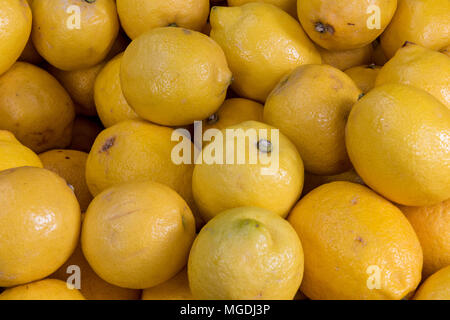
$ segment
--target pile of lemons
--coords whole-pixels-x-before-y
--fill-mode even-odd
[[[205,0],[0,0],[0,288],[2,299],[450,299],[450,0],[260,0],[211,1]]]

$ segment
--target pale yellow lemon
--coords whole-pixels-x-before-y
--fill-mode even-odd
[[[148,288],[143,290],[142,296],[142,300],[195,300],[190,290],[187,272],[186,268],[181,271],[175,276],[169,280],[161,284],[154,287]]]
[[[110,0],[83,1],[77,0],[47,0],[45,1],[34,1],[32,5],[33,21],[32,36],[33,44],[41,56],[56,68],[67,71],[89,68],[101,62],[106,56],[110,50],[118,33],[119,25],[115,2]]]
[[[372,90],[356,103],[350,114],[346,129],[346,144],[349,156],[357,172],[368,186],[390,200],[400,204],[412,206],[420,206],[433,205],[450,198],[450,110],[435,98],[426,92],[411,86],[395,84],[386,84]]]
[[[37,155],[31,150],[20,143],[10,131],[0,130],[0,171],[12,168],[26,166],[37,167],[42,168],[43,164]]]
[[[215,112],[223,102],[232,77],[223,51],[217,43],[202,33],[182,28],[172,27],[165,27],[150,30],[132,41],[126,50],[122,58],[120,74],[122,88],[125,99],[141,118],[163,125],[174,126],[188,125],[197,120],[203,120]]]
[[[341,173],[351,168],[351,164],[348,158],[345,143],[345,127],[348,115],[360,95],[361,91],[351,79],[343,72],[333,67],[326,65],[307,65],[299,67],[280,81],[268,97],[264,109],[264,121],[269,124],[281,130],[296,146],[304,162],[306,171],[314,174],[325,175],[332,175]]]
[[[302,281],[304,263],[302,245],[293,229],[286,220],[282,219],[279,215],[264,209],[252,207],[242,207],[224,211],[209,222],[200,232],[193,245],[189,256],[188,269],[189,283],[194,297],[198,299],[237,300],[290,300],[294,298]]]
[[[398,50],[394,57],[384,65],[376,79],[376,87],[388,83],[396,83],[410,85],[426,91],[434,96],[450,109],[450,58],[442,53],[413,44],[408,43],[402,48]]]
[[[32,17],[30,8],[26,0],[0,0],[0,75],[6,71],[14,64],[21,54],[27,43],[31,31]]]
[[[228,0],[227,2],[229,7],[234,6],[240,6],[247,3],[252,2],[261,2],[271,4],[276,6],[285,11],[294,17],[298,16],[297,15],[297,0],[259,0],[255,1],[249,0]]]
[[[46,279],[26,284],[5,290],[0,296],[0,300],[85,300],[81,292],[73,287],[69,288],[66,282],[55,279]]]
[[[400,208],[406,216],[415,230],[423,249],[424,258],[423,273],[425,278],[436,272],[440,269],[450,264],[450,199],[433,206],[419,207],[411,207],[401,206]]]
[[[85,176],[85,170],[88,154],[84,152],[73,150],[67,150],[55,149],[40,154],[39,156],[45,168],[54,172],[66,180],[66,182],[72,186],[75,194],[79,202],[81,211],[85,212],[92,198],[87,186]]]
[[[234,80],[231,88],[241,97],[264,102],[270,92],[280,79],[299,65],[316,63],[321,64],[321,58],[313,43],[308,38],[298,22],[284,11],[272,5],[265,3],[250,3],[237,7],[213,7],[211,13],[210,20],[212,28],[211,37],[223,48],[232,72]]]
[[[285,217],[300,195],[302,190],[304,177],[304,169],[302,160],[295,147],[278,129],[257,121],[247,121],[226,128],[235,138],[228,137],[225,130],[219,131],[216,138],[218,143],[209,143],[203,148],[201,162],[197,157],[192,179],[193,194],[200,213],[206,222],[224,210],[242,206],[252,206],[264,208]],[[220,142],[224,147],[221,151]]]
[[[126,183],[106,190],[98,195],[88,208],[82,227],[82,248],[84,255],[92,268],[101,278],[110,283],[118,286],[135,289],[142,289],[158,285],[168,280],[174,276],[185,266],[191,246],[195,236],[195,222],[193,214],[184,200],[172,189],[159,183],[148,181],[142,182]]]
[[[106,63],[102,62],[98,64],[88,68],[71,71],[64,71],[50,66],[50,73],[57,78],[70,95],[75,104],[77,114],[89,116],[96,116],[97,114],[94,98],[94,86],[97,76],[105,65]]]
[[[117,8],[121,24],[125,31],[132,40],[145,32],[158,27],[165,27],[171,25],[193,30],[201,31],[207,21],[209,13],[209,0],[154,0],[150,1],[144,0],[116,0]]]
[[[398,8],[390,24],[381,37],[381,46],[388,59],[392,58],[398,49],[402,47],[406,41],[412,42],[433,50],[439,50],[450,45],[450,2],[446,0],[398,0]]]
[[[95,81],[94,92],[94,97],[96,109],[99,117],[105,127],[109,127],[119,122],[126,120],[136,120],[140,118],[133,109],[128,104],[123,94],[120,82],[120,67],[123,55],[123,53],[120,53],[106,64],[97,77]]]
[[[422,250],[418,239],[411,225],[398,208],[366,187],[348,182],[334,182],[318,187],[300,200],[290,214],[288,220],[297,232],[302,243],[305,256],[305,272],[301,289],[310,299],[325,300],[333,299],[338,300],[355,300],[402,299],[417,287],[421,279],[422,261]]]
[[[0,286],[7,287],[26,283],[44,278],[59,268],[70,256],[74,250],[79,236],[81,214],[75,195],[64,179],[60,178],[57,174],[45,169],[29,167],[19,167],[0,172],[0,203],[1,209],[0,232],[2,240],[0,244]]]
[[[82,251],[80,241],[71,257],[54,273],[49,277],[58,279],[72,283],[71,278],[75,274],[71,266],[75,266],[79,267],[80,282],[79,282],[81,294],[88,300],[138,300],[141,294],[141,290],[122,288],[111,284],[103,280],[94,272],[85,258]]]
[[[36,152],[42,152],[54,148],[65,148],[70,144],[73,122],[75,115],[73,102],[68,94],[55,78],[44,70],[33,65],[23,62],[18,62],[0,77],[0,129],[5,129],[11,131],[21,143]]]
[[[420,287],[414,296],[414,300],[450,300],[450,265],[443,268],[426,279],[424,283]]]
[[[380,72],[381,67],[372,64],[370,65],[359,66],[347,69],[345,72],[355,83],[362,91],[365,94],[375,87],[375,83],[378,75]]]
[[[203,126],[204,130],[215,128],[220,130],[224,129],[229,126],[237,124],[242,122],[251,120],[256,121],[263,121],[263,105],[259,103],[255,102],[251,100],[240,98],[232,98],[224,101],[224,102],[217,112],[212,115],[205,120]]]
[[[306,32],[313,41],[322,47],[329,50],[346,50],[360,48],[371,43],[385,30],[395,13],[397,6],[397,0],[355,0],[345,1],[323,0],[311,0],[307,1],[297,0],[297,6],[298,16],[301,23]]]
[[[370,64],[372,60],[373,48],[371,44],[359,48],[341,51],[332,51],[324,49],[319,46],[317,48],[321,55],[323,64],[327,64],[332,66],[343,71],[349,68],[367,64]]]

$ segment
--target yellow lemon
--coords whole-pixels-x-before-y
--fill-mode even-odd
[[[118,33],[119,25],[115,2],[110,0],[83,1],[77,0],[67,0],[62,2],[58,0],[47,0],[45,1],[33,1],[32,6],[33,19],[32,38],[35,47],[41,56],[56,68],[67,71],[89,68],[101,62],[109,52]]]
[[[133,109],[128,104],[123,94],[120,82],[120,67],[123,55],[122,52],[107,63],[98,75],[95,81],[94,92],[94,99],[98,115],[105,127],[109,127],[119,122],[126,120],[137,120],[140,118]]]
[[[368,186],[387,198],[400,204],[411,206],[420,206],[433,205],[450,198],[450,110],[428,93],[410,86],[394,84],[388,84],[375,88],[355,104],[349,117],[346,130],[346,145],[351,160],[357,172]]]
[[[79,202],[81,211],[84,213],[92,199],[92,197],[87,187],[85,176],[85,170],[88,154],[84,152],[73,150],[52,150],[40,154],[39,156],[45,168],[54,172],[66,180],[66,182],[72,186],[75,194]]]
[[[211,36],[223,48],[233,74],[234,80],[231,87],[237,94],[242,97],[264,102],[270,92],[280,79],[299,65],[316,63],[321,64],[321,58],[313,43],[308,38],[297,21],[284,11],[272,5],[264,3],[249,3],[239,7],[212,7],[210,18],[212,28]]]
[[[450,58],[439,52],[422,47],[418,45],[410,44],[406,44],[403,48],[399,49],[393,58],[383,66],[376,80],[376,87],[388,83],[396,83],[410,85],[426,91],[434,96],[450,109]]]
[[[244,4],[251,2],[262,2],[274,5],[285,11],[291,15],[291,16],[296,17],[297,15],[297,0],[256,0],[258,1],[250,0],[228,0],[227,2],[229,7],[236,6],[241,6]]]
[[[172,151],[177,144],[176,140],[172,142],[173,129],[152,124],[146,122],[129,120],[121,122],[101,132],[98,136],[89,155],[86,166],[86,178],[89,189],[94,196],[112,186],[126,182],[150,180],[165,184],[177,191],[188,203],[195,211],[195,206],[192,193],[192,174],[194,166],[192,162],[177,164],[172,160]],[[187,139],[188,146],[193,148],[192,143]]]
[[[0,171],[12,168],[26,166],[37,167],[42,168],[43,164],[37,155],[31,150],[20,143],[10,131],[0,130]]]
[[[397,0],[357,0],[345,1],[323,0],[314,0],[306,1],[298,0],[297,5],[298,17],[303,27],[312,40],[324,48],[330,50],[346,50],[359,48],[369,44],[373,41],[385,30],[395,13],[397,6]]]
[[[425,278],[429,276],[445,266],[450,265],[450,199],[433,206],[421,207],[411,207],[401,206],[400,208],[406,216],[415,230],[420,242],[422,246],[424,257],[423,274]]]
[[[94,86],[96,78],[106,63],[100,63],[88,68],[71,71],[66,71],[60,70],[54,67],[50,67],[50,73],[59,80],[59,81],[67,91],[75,103],[77,113],[88,116],[97,116],[95,101],[94,103]]]
[[[381,36],[381,46],[388,59],[394,56],[397,50],[407,41],[412,42],[433,50],[439,50],[450,45],[450,2],[447,0],[398,0],[398,7],[390,25]]]
[[[172,25],[198,31],[201,31],[207,21],[209,13],[209,0],[154,0],[150,1],[142,0],[117,0],[117,8],[121,24],[125,31],[132,40],[145,32],[158,27],[164,27]]]
[[[193,215],[187,204],[175,191],[164,185],[154,182],[147,182],[127,183],[106,190],[97,196],[88,208],[82,227],[82,247],[84,255],[95,272],[103,279],[112,284],[123,287],[137,289],[142,289],[158,285],[168,280],[177,274],[186,264],[190,248],[195,236],[195,223]]]
[[[204,130],[215,128],[220,130],[224,129],[229,126],[241,123],[241,122],[253,120],[254,121],[262,121],[263,117],[263,105],[260,104],[251,100],[240,98],[232,98],[224,101],[224,102],[218,111],[206,119],[203,126]]]
[[[337,181],[346,181],[360,184],[364,185],[363,180],[358,175],[354,169],[352,169],[343,173],[335,175],[330,176],[316,175],[305,172],[305,179],[303,191],[303,195],[305,195],[316,188],[324,184]]]
[[[0,295],[0,300],[86,300],[80,292],[80,291],[74,288],[68,288],[66,282],[55,279],[44,279],[46,280],[37,281],[8,289],[1,294]]]
[[[224,53],[217,43],[205,35],[198,32],[176,27],[166,27],[153,29],[135,39],[127,48],[122,59],[120,75],[123,94],[130,105],[140,117],[158,124],[173,126],[192,124],[195,120],[205,119],[216,111],[224,101],[228,87],[231,81],[231,74]]]
[[[191,289],[194,297],[199,299],[238,300],[250,300],[271,299],[276,300],[293,299],[297,292],[303,278],[303,254],[302,245],[293,229],[288,222],[276,214],[261,208],[243,207],[228,210],[215,217],[201,230],[193,245],[189,256],[188,269],[188,276]]]
[[[381,67],[371,64],[372,65],[359,66],[347,69],[345,72],[355,83],[362,91],[365,95],[367,93],[375,87],[375,83],[378,75],[380,71]]]
[[[345,127],[347,118],[353,105],[357,101],[361,91],[349,77],[341,71],[328,65],[307,65],[299,67],[281,80],[271,93],[266,102],[264,109],[264,121],[269,124],[280,129],[296,146],[305,164],[305,170],[313,174],[330,175],[341,173],[351,168],[345,145]]]
[[[223,130],[218,132],[215,142],[223,142],[224,150],[220,150],[215,143],[210,143],[202,149],[202,164],[197,157],[192,179],[193,194],[197,205],[204,220],[209,220],[224,210],[244,206],[253,206],[267,209],[283,217],[287,215],[289,211],[300,196],[302,190],[304,177],[304,169],[302,160],[295,147],[278,129],[256,121],[248,121],[232,126],[225,129],[233,134],[234,138],[227,138],[228,134]]]
[[[45,71],[33,65],[22,62],[18,62],[0,77],[0,129],[10,130],[21,143],[36,152],[40,152],[55,148],[65,148],[70,144],[73,121],[75,116],[73,103],[68,94],[55,78]]]
[[[89,153],[94,142],[97,136],[103,129],[103,128],[99,122],[92,118],[85,117],[81,116],[77,116],[74,121],[73,126],[71,143],[69,147],[74,150],[83,151]]]
[[[186,268],[169,280],[159,285],[143,290],[142,296],[142,300],[195,300],[190,290]]]
[[[429,277],[420,287],[414,296],[414,300],[450,300],[450,265],[443,268]]]
[[[26,0],[0,0],[0,75],[6,71],[14,64],[21,54],[27,43],[31,31],[32,17],[30,8]]]
[[[288,219],[298,234],[303,246],[305,257],[305,275],[300,289],[311,299],[401,299],[414,290],[420,282],[422,265],[422,252],[420,244],[412,227],[399,209],[366,187],[348,182],[333,182],[319,187],[304,197],[291,212]]]
[[[79,267],[80,277],[80,293],[88,300],[138,300],[141,294],[141,290],[123,288],[112,285],[100,278],[92,269],[82,253],[81,244],[79,243],[71,257],[54,273],[49,277],[70,282],[71,275],[74,275],[73,269],[69,268],[71,266],[75,266]]]
[[[21,167],[7,170],[0,172],[0,207],[2,207],[0,225],[0,286],[12,286],[37,280],[46,277],[59,268],[70,256],[75,248],[79,234],[80,224],[80,209],[74,194],[65,181],[54,173],[45,169],[28,167]]]
[[[371,63],[372,59],[373,52],[373,48],[371,44],[359,48],[341,51],[332,51],[316,46],[321,55],[323,63],[330,65],[334,67],[343,71],[350,68]]]

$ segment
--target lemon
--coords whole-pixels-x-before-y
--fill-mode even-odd
[[[332,175],[341,173],[351,168],[351,164],[348,158],[345,143],[345,127],[347,118],[353,105],[357,101],[361,91],[347,75],[341,71],[328,65],[306,65],[299,67],[280,81],[271,93],[266,102],[264,109],[264,121],[269,124],[280,129],[296,146],[305,164],[305,170],[313,174],[326,175]]]
[[[370,65],[358,66],[345,70],[345,72],[355,83],[362,91],[365,95],[367,93],[375,87],[377,77],[380,72],[381,67],[372,64]]]
[[[440,51],[450,57],[450,45],[445,48]]]
[[[181,271],[175,276],[169,280],[159,285],[143,290],[142,296],[142,300],[195,300],[190,290],[186,268]]]
[[[297,21],[284,11],[272,5],[264,3],[250,3],[237,7],[212,7],[210,18],[212,28],[211,36],[224,50],[234,78],[232,89],[241,97],[264,102],[272,89],[283,76],[297,67],[304,64],[321,63],[321,58],[313,43],[308,38]]]
[[[94,86],[96,78],[106,63],[103,62],[88,68],[71,71],[66,71],[60,70],[54,67],[49,68],[51,74],[59,80],[59,81],[67,91],[75,103],[77,114],[80,114],[88,116],[96,116],[97,114],[94,99]]]
[[[45,71],[33,65],[23,62],[18,62],[0,77],[0,129],[11,131],[21,143],[36,152],[42,152],[54,148],[65,148],[70,144],[73,122],[75,114],[73,103],[68,94],[55,78]]]
[[[223,102],[232,77],[224,53],[217,43],[205,35],[198,32],[176,27],[166,27],[153,29],[135,39],[127,48],[122,58],[120,76],[123,93],[127,101],[140,117],[146,120],[163,125],[174,126],[191,124],[196,120],[203,120],[215,112]]]
[[[324,49],[319,46],[317,48],[322,58],[322,62],[332,66],[343,71],[350,68],[371,63],[372,59],[373,52],[373,48],[371,44],[369,44],[360,48],[340,51],[332,51]]]
[[[115,2],[110,0],[83,1],[77,0],[67,0],[63,2],[59,0],[48,0],[44,1],[33,1],[32,6],[33,21],[32,38],[35,47],[41,56],[56,68],[67,71],[89,68],[101,62],[106,56],[110,50],[118,33],[119,25]]]
[[[1,26],[0,31],[0,75],[6,71],[14,64],[21,54],[27,43],[31,31],[32,17],[30,8],[26,0],[0,0],[0,22]]]
[[[177,274],[186,264],[190,248],[195,236],[195,222],[191,211],[184,200],[175,191],[164,185],[149,181],[125,184],[105,190],[94,199],[86,213],[82,228],[82,247],[84,255],[92,268],[102,279],[117,286],[135,289],[142,289],[158,285],[168,280]]]
[[[124,29],[130,38],[134,39],[145,32],[158,27],[164,27],[172,25],[198,31],[202,30],[207,21],[209,13],[209,0],[154,0],[150,1],[142,0],[117,0],[117,8],[121,24]]]
[[[251,2],[261,2],[271,4],[276,6],[290,14],[291,16],[296,17],[297,15],[297,0],[256,0],[258,1],[250,0],[228,0],[227,2],[229,7],[236,6],[241,6],[244,4]]]
[[[45,169],[28,167],[10,169],[0,172],[0,207],[2,208],[0,224],[0,286],[13,286],[41,279],[49,275],[61,266],[69,257],[75,248],[79,234],[80,224],[80,209],[74,194],[65,181],[54,173]]]
[[[252,300],[269,299],[274,300],[293,299],[301,283],[303,275],[303,252],[301,243],[292,227],[283,219],[276,214],[260,208],[244,207],[224,211],[209,222],[200,232],[193,245],[189,256],[188,269],[189,283],[194,297],[199,299],[236,300]]]
[[[307,1],[297,0],[297,6],[298,16],[301,23],[306,32],[313,41],[322,47],[329,50],[342,50],[357,49],[369,44],[373,41],[385,30],[395,13],[397,6],[397,0],[355,0],[347,1],[321,0],[313,0]]]
[[[363,180],[358,175],[354,169],[349,170],[340,174],[328,176],[316,175],[305,172],[305,179],[303,191],[303,195],[305,195],[316,188],[324,184],[337,181],[344,181],[356,183],[364,185]]]
[[[421,246],[413,229],[399,209],[366,187],[348,182],[333,182],[321,186],[306,195],[295,207],[290,214],[288,220],[297,232],[302,243],[305,256],[305,272],[301,289],[309,298],[322,300],[337,299],[401,299],[416,288],[421,279],[422,257]]]
[[[72,186],[75,194],[79,202],[81,211],[85,212],[92,198],[87,186],[85,178],[85,170],[88,154],[84,152],[73,150],[61,150],[56,149],[39,154],[39,157],[43,164],[43,167],[54,172],[66,180],[66,182]]]
[[[428,278],[420,287],[414,296],[414,300],[450,300],[450,265],[443,268]]]
[[[439,52],[422,47],[418,45],[410,44],[406,44],[403,48],[399,49],[393,58],[383,66],[376,80],[376,87],[388,83],[396,83],[410,85],[426,91],[434,96],[450,109],[450,58]]]
[[[71,257],[54,273],[49,277],[70,282],[70,276],[74,274],[72,269],[67,269],[71,266],[75,266],[79,267],[80,275],[80,293],[88,300],[135,300],[140,299],[141,291],[139,290],[123,288],[112,285],[100,278],[92,269],[86,260],[82,252],[81,243],[79,243]]]
[[[200,212],[206,222],[224,210],[244,206],[253,206],[267,209],[281,216],[285,217],[300,195],[303,187],[304,173],[303,162],[295,147],[278,129],[256,121],[247,121],[227,128],[237,137],[232,140],[226,137],[226,130],[221,131],[224,138],[224,152],[217,161],[212,162],[209,155],[221,150],[215,150],[215,144],[211,143],[204,147],[202,155],[203,161],[195,165],[192,180],[193,195]],[[237,141],[233,146],[227,147],[229,141]]]
[[[406,41],[412,42],[433,50],[439,50],[450,45],[450,2],[447,0],[398,0],[398,7],[390,25],[381,36],[381,45],[385,54],[388,59],[392,58],[398,49],[402,47]]]
[[[1,294],[0,295],[0,300],[85,300],[82,294],[76,288],[68,288],[67,284],[63,281],[54,279],[46,279],[39,281],[30,283],[8,289]]]
[[[204,130],[207,130],[213,128],[221,130],[229,126],[241,123],[241,122],[253,120],[254,121],[263,121],[263,105],[260,104],[251,100],[240,98],[232,98],[224,101],[224,102],[218,111],[206,119],[203,126]]]
[[[123,53],[120,53],[106,64],[96,78],[94,88],[94,99],[98,115],[105,127],[109,127],[119,122],[126,120],[137,120],[140,118],[133,109],[128,104],[123,94],[120,82],[120,67],[123,55]]]
[[[37,155],[31,150],[20,143],[10,131],[0,130],[0,171],[12,168],[26,166],[37,167],[42,168],[43,164]]]
[[[423,273],[425,278],[436,272],[440,269],[450,264],[450,239],[449,235],[450,225],[450,199],[433,206],[421,207],[411,207],[401,206],[400,208],[406,216],[415,230],[423,249],[424,258]]]
[[[450,128],[450,110],[428,93],[410,86],[395,84],[387,84],[375,88],[355,104],[349,117],[346,130],[346,145],[351,160],[357,172],[367,185],[390,200],[400,204],[411,206],[420,206],[433,205],[450,198],[450,150],[449,146]]]

